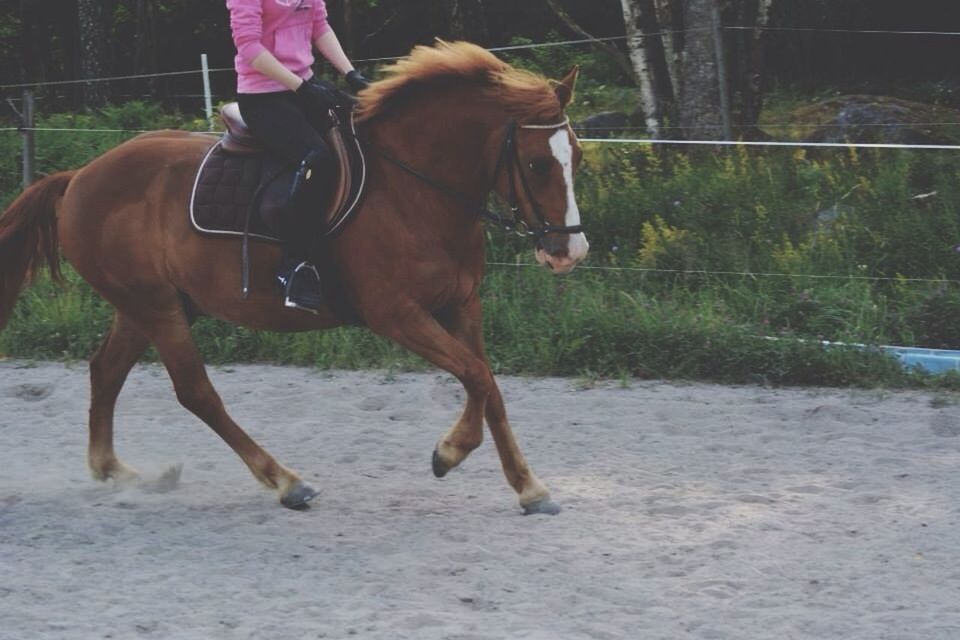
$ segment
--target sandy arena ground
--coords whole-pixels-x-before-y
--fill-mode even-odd
[[[732,387],[635,382],[628,389],[611,382],[587,389],[570,380],[500,378],[513,424],[529,461],[565,510],[557,517],[523,517],[504,479],[490,439],[444,481],[432,478],[429,462],[434,443],[462,408],[462,389],[446,375],[327,372],[263,366],[216,368],[211,374],[234,417],[281,460],[323,491],[309,512],[285,511],[211,431],[178,406],[162,368],[138,366],[121,396],[117,422],[118,453],[152,482],[123,488],[90,481],[85,461],[88,386],[85,366],[0,362],[0,634],[3,640],[116,638],[207,639],[335,638],[489,640],[644,639],[892,639],[955,640],[960,637],[960,421],[958,398],[919,392],[895,393]],[[157,479],[176,462],[184,464],[180,481]]]

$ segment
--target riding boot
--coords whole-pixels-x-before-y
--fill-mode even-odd
[[[323,203],[326,195],[324,187],[329,180],[328,159],[322,152],[313,151],[304,158],[295,175],[287,210],[283,216],[281,232],[283,244],[281,261],[278,269],[277,280],[284,298],[284,306],[317,313],[324,303],[319,273],[313,263],[313,250],[323,232]]]

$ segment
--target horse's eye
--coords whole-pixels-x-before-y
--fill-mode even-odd
[[[529,167],[533,173],[539,176],[545,176],[549,174],[553,166],[553,160],[550,158],[537,158],[529,163]]]

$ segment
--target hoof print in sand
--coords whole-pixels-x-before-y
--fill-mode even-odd
[[[944,414],[940,414],[933,417],[931,421],[931,429],[936,436],[947,438],[951,438],[960,436],[960,419]]]
[[[50,396],[53,391],[52,385],[46,384],[27,384],[16,385],[10,388],[9,395],[25,401],[40,401]]]

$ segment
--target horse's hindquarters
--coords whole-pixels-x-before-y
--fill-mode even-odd
[[[133,139],[97,158],[78,173],[64,195],[59,214],[59,235],[64,255],[83,277],[113,304],[123,304],[124,295],[175,293],[176,288],[168,278],[167,237],[178,216],[184,215],[192,174],[211,141],[210,137],[177,132],[158,132]]]

